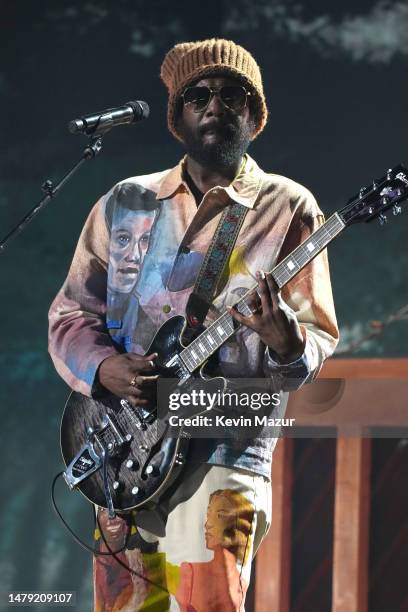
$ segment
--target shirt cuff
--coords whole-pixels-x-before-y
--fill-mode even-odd
[[[272,373],[280,374],[298,379],[306,379],[309,375],[311,371],[310,346],[308,339],[306,339],[304,350],[302,354],[295,360],[289,363],[282,363],[277,354],[267,346],[265,353],[266,363],[268,370]]]

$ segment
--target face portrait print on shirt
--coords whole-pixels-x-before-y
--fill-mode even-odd
[[[124,211],[123,215],[116,225],[112,229],[110,251],[108,284],[111,291],[116,291],[122,293],[129,293],[134,289],[148,248],[151,229],[154,221],[155,216],[154,212],[148,213],[147,214],[143,211]]]
[[[130,183],[124,183],[115,190],[113,196],[107,201],[106,216],[111,229],[110,252],[108,278],[108,291],[112,294],[128,294],[134,291],[142,269],[143,261],[147,252],[152,228],[156,215],[158,204],[156,200],[148,196],[146,191],[141,186]]]

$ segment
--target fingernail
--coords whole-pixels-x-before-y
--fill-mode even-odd
[[[260,270],[259,273],[258,272],[260,278],[264,280],[266,275],[265,276],[265,272],[262,270]]]

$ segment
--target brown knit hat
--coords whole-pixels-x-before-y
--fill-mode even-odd
[[[213,74],[221,73],[237,77],[246,84],[254,95],[255,101],[255,130],[253,139],[262,131],[266,123],[268,113],[262,83],[260,69],[251,54],[242,47],[231,41],[223,39],[211,39],[202,41],[181,43],[176,45],[167,53],[162,64],[160,75],[169,92],[168,111],[168,127],[175,137],[181,140],[175,125],[175,118],[178,98],[189,83]]]

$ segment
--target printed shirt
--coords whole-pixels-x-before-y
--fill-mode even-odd
[[[187,301],[224,208],[233,201],[249,208],[206,320],[207,324],[213,321],[248,290],[256,285],[256,271],[270,271],[324,222],[324,217],[313,196],[306,188],[285,177],[265,173],[248,154],[239,174],[228,187],[214,187],[207,192],[198,206],[184,178],[184,160],[171,170],[127,179],[119,183],[95,204],[83,228],[67,278],[50,308],[49,350],[57,371],[73,390],[92,397],[99,365],[106,358],[122,351],[145,353],[155,333],[163,323],[176,314],[184,314]],[[244,326],[219,349],[219,367],[224,377],[268,378],[275,389],[285,392],[297,389],[317,375],[325,359],[333,353],[338,340],[338,333],[329,274],[326,249],[316,257],[282,288],[281,295],[287,309],[295,313],[305,340],[304,353],[295,361],[287,365],[265,347],[256,333]],[[193,455],[197,460],[246,469],[269,477],[273,450],[277,439],[260,435],[252,439],[194,440]],[[273,416],[282,416],[288,398],[282,397],[280,413]]]

